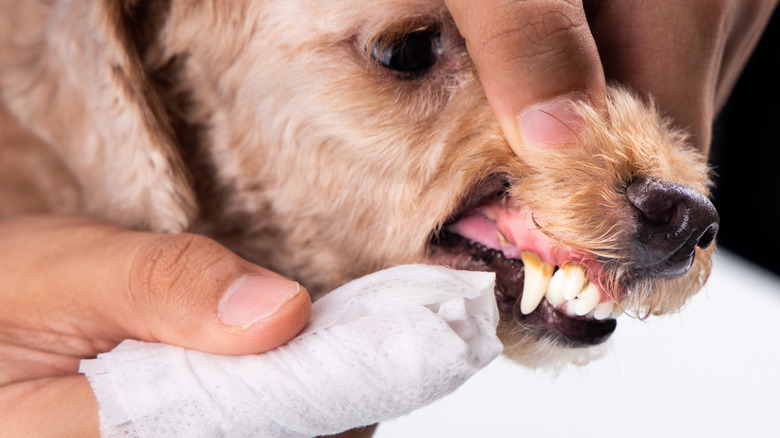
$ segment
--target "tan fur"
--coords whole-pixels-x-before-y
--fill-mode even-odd
[[[578,146],[539,159],[515,155],[502,137],[462,41],[444,5],[431,0],[213,1],[137,2],[71,0],[15,2],[0,0],[0,25],[0,84],[5,102],[19,120],[56,149],[83,188],[84,212],[132,227],[160,231],[193,231],[212,236],[247,258],[302,282],[315,296],[356,277],[398,263],[426,262],[426,244],[472,187],[487,176],[501,171],[512,179],[514,201],[533,208],[540,227],[563,243],[612,259],[610,268],[617,279],[631,260],[625,186],[637,175],[657,176],[708,193],[708,171],[703,157],[689,147],[685,135],[671,126],[646,99],[612,85],[606,114],[584,106],[578,108],[587,123]],[[367,56],[374,40],[434,25],[442,32],[443,58],[422,78],[403,81]],[[710,250],[699,252],[692,272],[677,280],[647,280],[632,296],[628,311],[642,315],[675,311],[701,287],[709,272]],[[561,354],[561,349],[524,333],[523,328],[504,323],[501,332],[510,355],[534,365]]]

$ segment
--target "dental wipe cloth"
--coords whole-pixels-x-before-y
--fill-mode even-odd
[[[165,345],[126,340],[110,352],[82,361],[80,371],[86,375],[100,405],[101,437],[310,437],[332,434],[402,416],[447,395],[500,354],[502,346],[496,335],[498,316],[494,294],[494,274],[451,270],[435,266],[403,265],[372,274],[342,286],[314,303],[311,321],[299,336],[277,349],[255,356],[221,356]]]

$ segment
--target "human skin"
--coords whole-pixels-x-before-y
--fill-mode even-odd
[[[267,351],[289,340],[303,328],[310,316],[311,302],[307,291],[297,284],[240,258],[214,241],[199,235],[149,233],[134,231],[84,218],[53,216],[25,217],[0,221],[0,276],[3,280],[0,296],[0,425],[3,431],[18,431],[8,436],[98,436],[97,404],[84,376],[78,374],[79,361],[110,350],[125,338],[166,343],[219,354],[247,354]]]
[[[229,354],[261,353],[292,338],[308,320],[311,304],[304,289],[238,257],[216,243],[200,236],[142,233],[83,218],[30,217],[0,221],[0,276],[4,281],[0,299],[0,428],[13,436],[98,436],[97,404],[84,377],[77,374],[79,360],[109,350],[126,338],[163,342],[199,350]],[[565,147],[577,125],[566,104],[570,99],[586,99],[598,107],[604,100],[607,81],[619,81],[654,97],[662,110],[679,125],[690,129],[696,146],[707,154],[713,118],[727,97],[776,5],[776,0],[742,2],[722,0],[612,0],[608,2],[567,0],[445,0],[466,42],[492,106],[508,142],[520,154],[525,147]],[[223,299],[237,280],[252,272],[252,289],[275,298],[260,303],[256,314],[226,311]],[[243,310],[255,294],[237,295]]]
[[[693,144],[706,155],[709,151],[713,119],[724,104],[777,4],[776,0],[745,1],[727,0],[583,0],[445,0],[464,38],[488,97],[505,135],[514,149],[521,154],[523,147],[555,146],[566,142],[577,129],[570,123],[556,123],[556,120],[570,121],[571,115],[565,108],[569,99],[586,99],[597,106],[604,102],[606,81],[617,81],[653,97],[662,111],[678,125],[691,131]]]

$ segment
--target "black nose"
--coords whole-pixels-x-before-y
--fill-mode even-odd
[[[633,180],[627,188],[626,194],[629,200],[639,211],[634,241],[637,258],[635,269],[643,275],[675,278],[684,275],[690,268],[693,262],[696,247],[706,248],[712,243],[719,228],[719,216],[711,202],[703,195],[691,188],[662,179],[646,177],[638,177]]]

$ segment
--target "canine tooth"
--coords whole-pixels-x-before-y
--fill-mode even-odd
[[[598,289],[594,284],[589,282],[582,292],[577,296],[577,300],[575,302],[575,313],[580,316],[586,315],[598,305],[600,298],[600,293]]]
[[[497,230],[497,234],[499,241],[502,246],[511,246],[511,244],[506,238],[500,230]]]
[[[563,276],[561,293],[565,299],[570,300],[578,296],[586,285],[587,281],[587,277],[584,269],[581,265],[572,263],[565,263],[559,270],[561,276]]]
[[[613,301],[609,300],[599,304],[595,307],[594,312],[594,318],[598,320],[603,320],[612,315],[615,306],[614,305]]]
[[[554,267],[543,262],[539,256],[529,251],[522,251],[521,258],[525,267],[525,273],[524,286],[521,301],[521,312],[527,315],[534,311],[545,295],[553,273]]]

